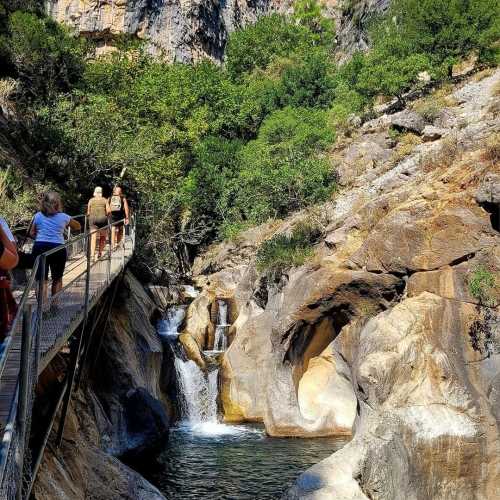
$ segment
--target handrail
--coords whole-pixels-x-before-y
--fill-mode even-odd
[[[16,359],[17,351],[13,351],[14,341],[21,326],[26,327],[33,319],[33,328],[29,334],[34,340],[28,354],[21,348],[26,364],[29,355],[31,367],[20,364],[20,373],[28,370],[30,379],[28,387],[19,387],[19,375],[10,402],[9,415],[2,430],[2,440],[0,444],[0,492],[4,486],[4,482],[11,472],[13,464],[9,449],[16,443],[13,453],[17,456],[20,447],[25,448],[28,444],[18,438],[27,424],[22,425],[15,420],[20,418],[18,410],[21,401],[26,402],[27,395],[26,390],[33,391],[36,386],[38,375],[38,359],[52,351],[57,350],[67,336],[74,330],[75,326],[68,327],[66,334],[53,333],[50,329],[50,321],[45,323],[44,309],[46,304],[42,290],[43,278],[36,286],[37,274],[44,271],[47,257],[65,248],[76,245],[73,250],[86,252],[87,264],[86,270],[73,275],[75,268],[65,271],[65,276],[70,275],[70,281],[56,294],[51,296],[48,302],[56,300],[60,295],[68,297],[67,307],[71,316],[72,307],[86,303],[83,322],[87,321],[89,297],[98,298],[109,285],[118,272],[123,268],[133,252],[135,245],[136,218],[132,214],[130,224],[131,230],[128,235],[123,226],[123,241],[119,249],[112,248],[112,232],[114,227],[124,225],[125,219],[115,222],[109,222],[105,227],[89,230],[87,223],[83,233],[37,256],[18,305],[18,310],[7,335],[0,347],[0,387],[6,387],[4,383],[5,367]],[[90,260],[90,236],[106,231],[109,237],[109,248],[106,271],[97,260],[93,265]],[[85,275],[86,286],[84,296],[67,289],[73,285],[78,291],[79,283]],[[34,310],[28,302],[34,290],[36,294],[37,304]],[[39,346],[42,338],[46,342],[43,352]],[[22,465],[16,462],[18,470],[22,476]],[[32,399],[27,410],[31,415],[32,407]],[[91,279],[94,284],[91,291],[89,284]],[[71,396],[71,389],[67,395],[68,401]],[[52,358],[44,358],[46,364]],[[81,309],[77,309],[79,315],[83,314]],[[13,440],[13,435],[17,436],[18,441]],[[77,247],[80,242],[84,243],[82,247]],[[81,315],[76,323],[71,324],[76,325],[81,319]],[[114,260],[118,253],[118,261]],[[20,323],[24,315],[24,322]],[[7,375],[12,376],[10,370]],[[63,312],[61,318],[65,317]]]

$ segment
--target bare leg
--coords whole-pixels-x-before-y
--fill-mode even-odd
[[[105,247],[106,239],[106,232],[102,230],[100,231],[99,232],[99,241],[98,252],[98,256],[101,257]]]
[[[97,235],[94,231],[91,235],[91,258],[93,259],[95,254],[96,244]]]
[[[124,227],[125,226],[121,225],[117,228],[118,235],[117,233],[117,247],[121,242],[123,237]]]
[[[62,279],[57,279],[59,280],[53,280],[52,285],[52,296],[55,296],[57,293],[61,291],[62,287]]]
[[[111,244],[111,249],[113,250],[115,249],[116,241],[116,234],[117,228],[116,226],[112,226],[111,231],[111,235],[112,239]]]

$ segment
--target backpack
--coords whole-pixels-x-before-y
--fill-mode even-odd
[[[115,195],[111,197],[110,202],[110,208],[112,212],[120,212],[122,209],[122,200],[121,196]]]

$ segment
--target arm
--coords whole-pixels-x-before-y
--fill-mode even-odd
[[[75,219],[71,218],[68,224],[72,231],[80,231],[81,229],[81,224],[77,221]]]
[[[106,213],[108,217],[111,215],[111,210],[109,202],[109,198],[107,199],[106,200]]]
[[[89,216],[90,214],[90,210],[91,204],[90,199],[87,206],[87,208],[86,215]]]
[[[11,240],[8,235],[0,224],[0,240],[3,247],[3,251],[0,256],[0,268],[4,270],[8,270],[13,269],[17,265],[19,260],[16,246],[14,241]]]

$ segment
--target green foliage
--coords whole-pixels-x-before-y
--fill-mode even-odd
[[[274,14],[259,19],[254,25],[249,26],[243,30],[237,31],[231,34],[227,45],[225,58],[227,71],[231,78],[236,80],[258,68],[262,69],[266,67],[276,58],[288,56],[298,51],[304,53],[318,43],[318,36],[306,26],[296,23],[292,20],[282,15]]]
[[[57,92],[69,90],[80,78],[84,69],[84,58],[88,50],[84,39],[72,36],[63,26],[48,18],[42,18],[30,13],[18,11],[12,14],[9,19],[9,30],[10,34],[9,43],[10,57],[19,77],[24,82],[24,87],[29,93],[30,98],[34,100],[53,98]]]
[[[261,272],[269,272],[280,273],[290,267],[302,265],[313,253],[313,246],[318,240],[321,232],[317,226],[304,222],[296,225],[291,234],[278,234],[263,242],[258,250],[256,258],[257,269]]]
[[[469,278],[469,290],[472,296],[478,300],[481,304],[488,305],[495,305],[495,300],[496,280],[494,274],[486,267],[482,265],[478,265],[473,269]]]
[[[257,138],[244,146],[241,151],[241,170],[236,183],[237,187],[233,196],[235,206],[241,215],[242,220],[249,220],[256,223],[261,222],[270,217],[282,217],[291,211],[325,199],[330,195],[334,187],[334,174],[328,162],[320,156],[320,152],[333,141],[333,134],[327,125],[327,115],[323,111],[288,107],[273,113],[263,122]]]
[[[37,155],[28,162],[27,174],[37,182],[53,183],[67,192],[75,207],[84,203],[96,184],[111,186],[125,167],[125,190],[152,209],[142,228],[144,257],[171,267],[176,255],[219,238],[233,237],[249,226],[328,199],[335,187],[335,174],[325,155],[335,138],[335,130],[350,128],[351,115],[364,113],[378,94],[400,97],[417,83],[419,71],[427,70],[435,79],[445,76],[454,62],[475,50],[483,61],[493,61],[497,55],[499,32],[498,2],[491,0],[394,0],[386,16],[373,20],[370,32],[373,47],[366,53],[357,53],[343,66],[335,65],[333,23],[324,17],[317,0],[296,0],[292,16],[274,14],[260,18],[255,24],[230,34],[223,67],[206,61],[191,65],[152,60],[137,40],[122,36],[115,52],[92,60],[89,45],[41,13],[39,0],[0,1],[0,59],[3,64],[0,75],[16,78],[30,118],[29,140]],[[269,244],[263,252],[276,252],[275,261],[298,263],[310,249],[292,234],[293,239]],[[397,153],[406,154],[413,141],[401,142]]]

